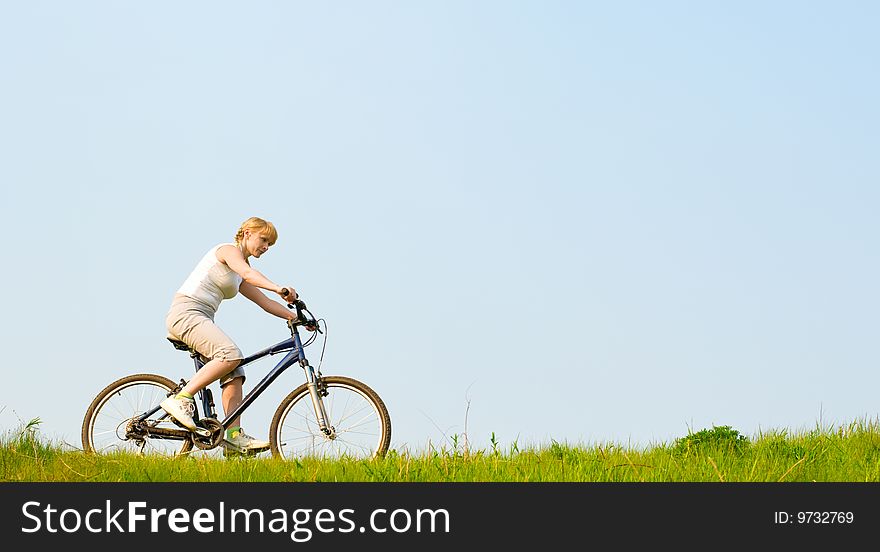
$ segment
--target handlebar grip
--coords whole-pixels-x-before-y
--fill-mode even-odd
[[[282,297],[286,298],[290,293],[290,291],[285,287],[281,289],[280,294]],[[291,310],[295,308],[295,307],[292,303],[288,303],[287,306]]]
[[[287,297],[291,294],[290,293],[289,289],[285,287],[286,288],[282,288],[280,293],[282,297]],[[296,308],[296,303],[300,302],[295,300],[292,302],[288,302],[287,307],[288,305],[288,308],[292,310],[292,309]]]

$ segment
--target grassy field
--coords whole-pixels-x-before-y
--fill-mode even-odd
[[[552,442],[543,448],[520,450],[515,443],[504,448],[494,442],[489,450],[470,450],[459,447],[434,449],[416,455],[392,449],[385,458],[368,461],[324,461],[308,458],[292,461],[275,460],[267,453],[256,458],[226,459],[181,457],[168,459],[130,455],[94,456],[46,442],[40,435],[38,419],[20,429],[9,432],[0,440],[0,482],[163,482],[167,481],[234,482],[652,482],[880,482],[880,423],[863,419],[842,426],[795,433],[783,429],[748,437],[725,425],[690,433],[672,442],[643,449],[627,448],[614,444],[600,444],[589,447]]]

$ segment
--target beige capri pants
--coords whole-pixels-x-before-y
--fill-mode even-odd
[[[213,321],[214,311],[207,305],[188,296],[176,294],[166,317],[166,326],[170,337],[181,341],[207,359],[240,360],[244,358],[241,351],[236,345]],[[238,377],[242,377],[242,383],[246,377],[243,366],[239,366],[219,379],[221,387]]]

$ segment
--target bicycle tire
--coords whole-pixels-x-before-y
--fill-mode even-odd
[[[174,456],[188,453],[193,447],[192,439],[175,440],[167,439],[146,439],[141,443],[125,439],[120,433],[122,427],[128,420],[154,406],[178,386],[166,377],[154,374],[134,374],[119,379],[108,385],[96,396],[87,409],[83,422],[81,435],[84,452],[102,454],[122,451],[158,454],[168,456]],[[160,410],[157,415],[164,416],[164,411]]]
[[[324,400],[329,425],[336,429],[335,439],[327,438],[318,427],[307,384],[302,384],[283,399],[275,412],[270,427],[270,447],[274,458],[296,458],[312,456],[323,458],[341,458],[360,459],[382,457],[387,453],[391,438],[391,419],[385,404],[375,391],[360,381],[342,376],[323,376],[322,380],[328,392]],[[360,417],[352,420],[357,413]]]

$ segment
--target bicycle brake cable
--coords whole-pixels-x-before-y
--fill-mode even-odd
[[[327,326],[326,322],[323,318],[317,320],[316,323],[324,322],[323,341],[321,355],[319,359],[319,363],[317,369],[317,373],[320,374],[322,370],[320,370],[323,360],[326,347],[327,335],[328,331],[327,330]],[[317,331],[312,335],[317,336]]]
[[[303,348],[310,346],[315,340],[317,336],[313,333],[307,340],[303,345]]]

